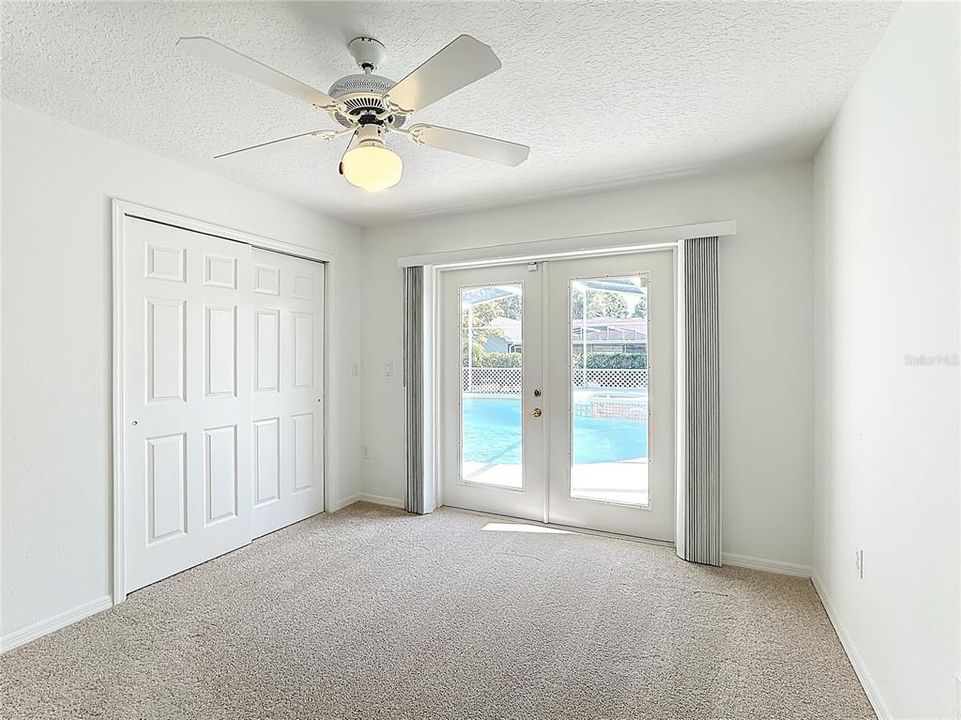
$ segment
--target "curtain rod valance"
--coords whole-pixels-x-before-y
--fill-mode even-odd
[[[654,246],[676,244],[690,238],[711,236],[718,237],[732,236],[736,234],[736,224],[734,219],[693,224],[629,230],[589,235],[546,239],[403,256],[398,258],[398,265],[402,267],[423,266],[427,265],[439,267],[478,264],[512,263],[566,257],[634,251]]]

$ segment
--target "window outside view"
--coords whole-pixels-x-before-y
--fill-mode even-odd
[[[633,276],[574,280],[571,284],[571,344],[572,458],[570,495],[575,497],[646,506],[648,502],[648,347],[647,322],[648,291],[643,277]]]
[[[521,409],[522,375],[522,288],[519,284],[464,288],[461,292],[462,422],[462,479],[471,482],[520,489],[522,485],[522,413]]]

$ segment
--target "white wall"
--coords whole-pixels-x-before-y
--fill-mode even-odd
[[[902,5],[846,102],[815,163],[816,219],[816,421],[815,570],[822,595],[865,672],[866,683],[877,696],[882,716],[901,718],[954,718],[954,674],[959,670],[959,396],[957,354],[959,350],[959,74],[958,5]],[[910,367],[905,356],[953,354],[953,365]],[[864,580],[857,579],[855,551],[864,549]]]
[[[111,459],[111,197],[116,197],[334,253],[331,343],[330,458],[332,497],[339,500],[355,494],[359,475],[359,378],[349,376],[350,363],[359,359],[359,230],[300,207],[113,141],[6,102],[2,109],[3,318],[2,357],[3,476],[0,503],[2,510],[2,635],[6,635],[110,593]]]
[[[404,497],[404,404],[400,373],[384,377],[384,363],[401,368],[401,274],[395,259],[406,254],[727,219],[737,220],[737,236],[720,243],[723,388],[724,552],[807,565],[811,558],[812,452],[812,223],[810,162],[801,162],[764,169],[722,173],[673,180],[632,188],[372,228],[365,232],[363,259],[365,284],[376,291],[365,292],[362,300],[364,373],[363,408],[364,441],[370,457],[363,462],[364,488],[373,496]]]

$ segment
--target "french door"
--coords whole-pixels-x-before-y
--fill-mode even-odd
[[[442,500],[444,504],[563,525],[582,527],[669,541],[674,539],[674,257],[670,249],[632,254],[444,271],[441,278]]]
[[[541,271],[536,267],[516,265],[444,272],[442,282],[441,384],[444,406],[442,413],[443,476],[446,481],[442,488],[444,504],[531,519],[543,519],[546,487],[543,421],[543,321]]]
[[[323,381],[324,265],[161,223],[125,216],[123,238],[123,352],[124,583],[127,593],[244,545],[261,535],[324,510]]]

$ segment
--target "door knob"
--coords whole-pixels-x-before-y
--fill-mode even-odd
[[[535,408],[529,413],[534,417],[541,417],[542,415],[542,410],[539,408]]]

